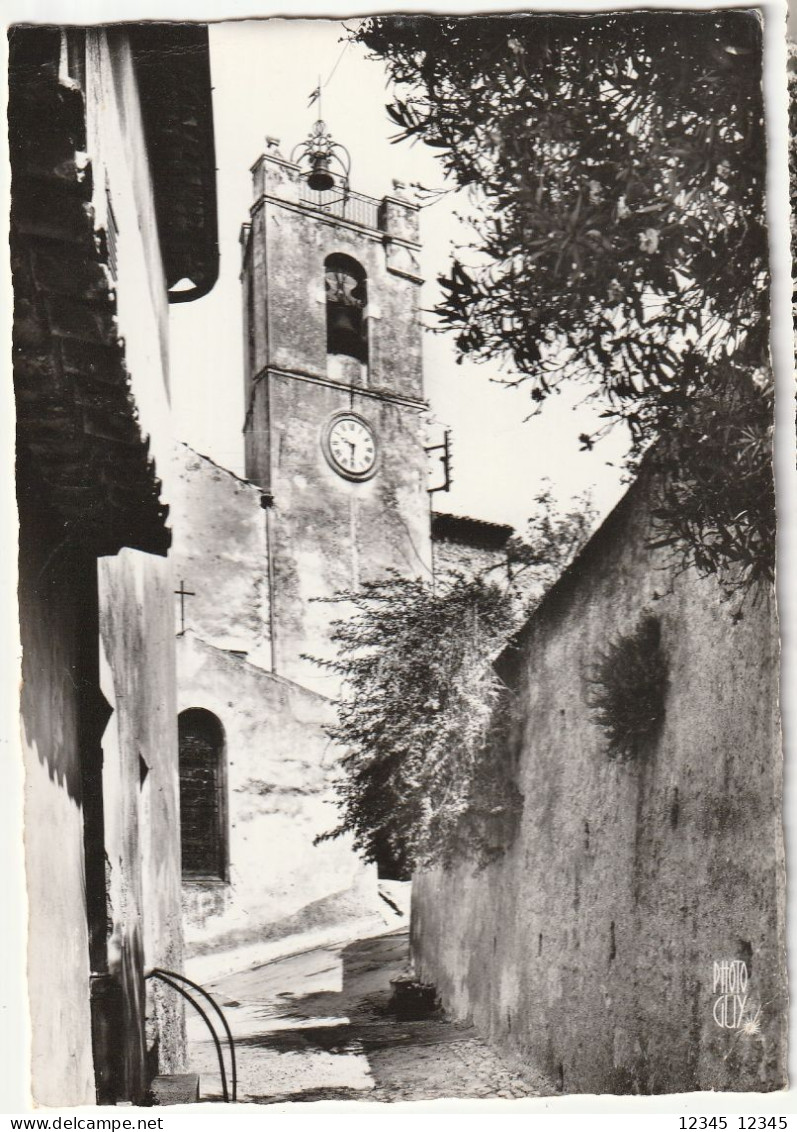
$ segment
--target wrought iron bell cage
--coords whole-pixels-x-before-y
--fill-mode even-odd
[[[320,193],[325,193],[337,191],[339,195],[333,199],[323,201],[324,206],[347,200],[349,193],[349,177],[351,165],[351,157],[346,147],[335,141],[323,120],[319,119],[314,124],[307,138],[294,147],[291,156],[291,162],[299,166],[301,175],[310,190]]]

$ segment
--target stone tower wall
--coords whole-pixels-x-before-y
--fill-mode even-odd
[[[325,693],[334,691],[329,678],[304,656],[330,657],[329,624],[342,613],[340,607],[320,602],[394,569],[405,575],[432,576],[423,424],[421,327],[418,316],[417,224],[414,206],[395,197],[377,201],[353,193],[348,201],[321,211],[300,179],[297,166],[267,155],[254,168],[255,201],[251,224],[244,231],[244,296],[248,413],[245,427],[247,476],[274,499],[268,517],[271,578],[274,671]],[[367,274],[368,365],[327,352],[325,259],[338,252],[357,260]],[[333,414],[352,410],[368,422],[377,437],[378,459],[375,474],[364,482],[348,479],[333,469],[323,450],[324,433]]]

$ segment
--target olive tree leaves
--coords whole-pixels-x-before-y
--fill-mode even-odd
[[[455,336],[459,354],[480,361],[502,358],[528,385],[537,411],[561,381],[598,381],[607,425],[623,421],[631,433],[631,467],[662,436],[667,441],[653,456],[663,476],[656,537],[704,573],[714,574],[727,586],[747,588],[774,575],[774,513],[771,464],[772,399],[768,357],[767,246],[763,219],[764,151],[760,20],[754,12],[726,11],[699,13],[636,12],[598,16],[374,17],[361,23],[356,36],[386,63],[396,93],[389,111],[399,130],[395,140],[421,140],[437,149],[443,168],[455,184],[475,194],[472,246],[460,249],[440,283],[439,319]],[[581,447],[591,448],[598,436],[584,436]],[[678,511],[687,500],[688,520]]]

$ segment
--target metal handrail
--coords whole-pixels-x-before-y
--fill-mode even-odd
[[[146,978],[157,978],[164,982],[175,990],[191,1004],[205,1023],[213,1039],[219,1063],[222,1087],[223,1099],[225,1103],[229,1102],[229,1094],[227,1085],[226,1072],[221,1045],[217,1034],[207,1014],[195,1000],[190,993],[159,970],[155,969],[147,973]]]
[[[379,212],[381,201],[354,191],[350,191],[344,195],[337,189],[319,192],[306,187],[305,182],[300,182],[299,202],[316,210],[379,231]]]
[[[225,1015],[218,1003],[206,989],[183,974],[160,968],[154,968],[151,974],[163,975],[180,980],[188,985],[204,997],[214,1009],[224,1028],[229,1049],[231,1066],[231,1083],[232,1101],[237,1103],[237,1065],[234,1039]]]

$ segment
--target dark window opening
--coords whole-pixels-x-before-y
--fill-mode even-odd
[[[226,879],[227,864],[224,743],[223,727],[217,717],[204,709],[192,708],[181,713],[178,719],[182,866],[183,878]]]
[[[367,285],[365,271],[356,261],[342,254],[333,254],[325,262],[326,317],[327,321],[327,353],[340,354],[354,358],[364,364],[368,362],[368,342],[365,312],[367,304]]]

